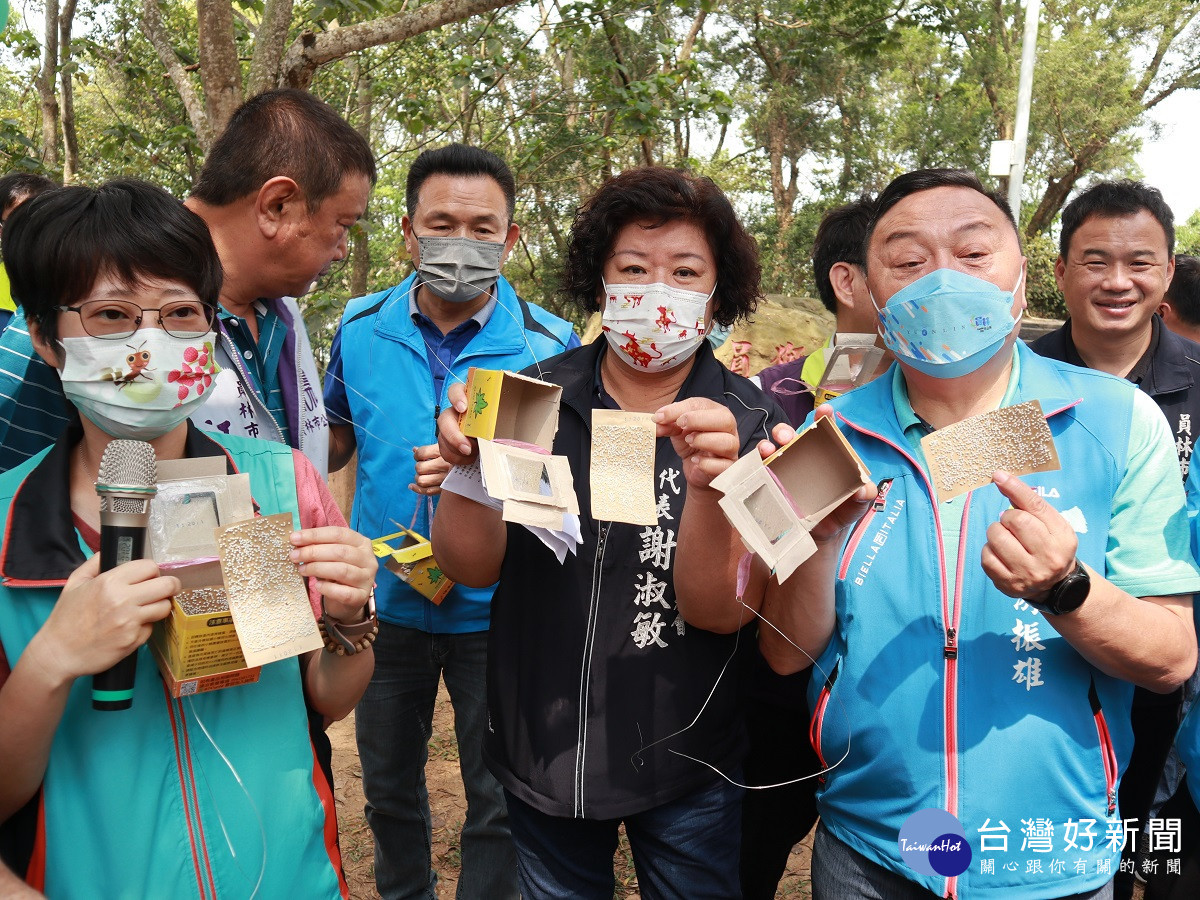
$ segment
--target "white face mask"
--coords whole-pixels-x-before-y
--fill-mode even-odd
[[[687,361],[695,352],[706,333],[705,321],[708,303],[717,287],[707,295],[657,282],[650,284],[605,284],[605,303],[602,315],[602,327],[610,348],[617,352],[631,367],[654,371],[667,371]]]
[[[148,441],[164,435],[190,416],[207,399],[213,378],[220,370],[214,358],[214,332],[187,339],[173,337],[160,328],[142,328],[126,339],[112,340],[86,336],[60,338],[65,360],[60,376],[65,394],[81,413],[111,437]]]

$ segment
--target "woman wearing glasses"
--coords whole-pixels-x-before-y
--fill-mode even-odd
[[[344,896],[327,757],[320,759],[320,725],[347,714],[364,690],[374,665],[367,638],[372,626],[369,602],[376,566],[369,542],[348,528],[310,462],[284,445],[198,431],[188,419],[212,392],[214,323],[222,274],[204,222],[159,188],[129,179],[94,188],[72,186],[35,198],[5,224],[4,259],[38,354],[57,370],[77,416],[54,445],[0,478],[0,723],[0,849],[6,862],[49,896]],[[343,652],[317,651],[264,666],[258,682],[178,699],[168,696],[146,644],[153,623],[166,617],[181,583],[148,560],[134,560],[100,574],[98,470],[113,438],[149,441],[159,460],[210,456],[224,458],[228,472],[247,472],[260,513],[298,512],[301,529],[291,535],[292,555],[306,578],[314,610]],[[120,711],[93,710],[89,676],[106,670],[132,652],[139,658],[131,708]]]

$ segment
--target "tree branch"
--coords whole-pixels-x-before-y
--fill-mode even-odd
[[[677,63],[684,63],[690,59],[697,39],[702,29],[709,12],[715,10],[720,4],[720,0],[715,0],[711,10],[701,7],[693,21],[688,33],[682,45],[677,59]]]
[[[181,99],[201,147],[206,151],[211,147],[213,137],[204,105],[183,68],[166,34],[157,0],[142,0],[141,30],[154,48],[170,79]]]
[[[257,32],[247,86],[247,96],[251,97],[275,87],[279,84],[282,64],[293,8],[293,0],[266,0],[262,18]]]
[[[234,38],[232,8],[230,0],[197,0],[199,74],[204,93],[207,116],[214,138],[220,134],[242,100],[241,72]]]
[[[478,14],[515,5],[521,0],[438,0],[405,12],[319,34],[305,31],[289,47],[282,64],[283,80],[292,87],[305,88],[309,86],[316,71],[321,65],[367,48],[400,41],[456,21],[461,21]]]
[[[77,0],[67,0],[59,15],[59,74],[61,85],[61,124],[63,140],[63,184],[69,184],[75,179],[78,160],[78,141],[75,118],[73,88],[73,73],[69,67],[73,57],[72,50],[72,39],[73,19],[77,6]]]

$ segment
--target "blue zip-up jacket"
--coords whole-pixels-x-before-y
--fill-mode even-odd
[[[425,342],[410,314],[410,293],[415,274],[392,288],[348,302],[340,328],[343,378],[355,434],[358,461],[351,527],[373,539],[410,526],[417,511],[415,530],[428,537],[434,503],[408,489],[416,477],[412,447],[436,443],[436,415],[447,405],[446,390],[455,381],[465,381],[470,367],[518,371],[578,344],[570,323],[520,299],[502,276],[496,284],[497,306],[485,326],[475,334],[453,364],[439,396],[435,397]],[[376,594],[378,615],[389,623],[433,633],[469,633],[488,630],[492,588],[470,588],[456,584],[440,605],[435,605],[388,572],[380,572]]]
[[[881,485],[879,499],[848,538],[837,569],[835,631],[810,684],[813,742],[829,771],[818,796],[823,821],[835,837],[876,862],[944,896],[1048,897],[1096,889],[1115,874],[1119,855],[1106,839],[1106,822],[1116,816],[1116,788],[1132,746],[1129,718],[1133,686],[1096,670],[1054,629],[1053,620],[998,592],[979,564],[987,529],[1010,504],[991,483],[972,492],[963,503],[956,588],[949,592],[938,512],[926,474],[917,464],[895,413],[889,375],[833,401],[839,426]],[[1134,386],[1112,376],[1046,360],[1019,343],[1020,370],[1015,403],[1040,400],[1064,468],[1023,477],[1076,526],[1079,560],[1104,573],[1113,495],[1126,472]],[[960,819],[973,853],[972,865],[958,878],[920,875],[902,861],[896,838],[909,815],[927,808],[945,809]],[[1049,853],[1040,851],[1046,841],[1040,819],[1053,826]],[[1068,819],[1076,822],[1076,846],[1070,849]],[[1066,868],[1055,873],[1050,864],[1060,857]],[[995,872],[982,872],[990,858]]]

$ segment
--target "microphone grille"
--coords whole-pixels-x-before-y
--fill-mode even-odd
[[[153,447],[148,442],[131,440],[113,440],[108,444],[102,457],[97,480],[98,489],[102,486],[112,488],[152,488],[157,484],[156,459]]]

